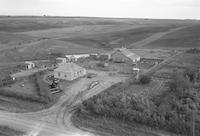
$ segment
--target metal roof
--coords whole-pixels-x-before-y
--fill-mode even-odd
[[[53,71],[62,72],[70,72],[71,73],[79,71],[85,69],[83,68],[78,65],[74,63],[63,63],[59,64],[58,68]]]
[[[127,57],[131,59],[132,60],[134,60],[140,58],[140,56],[134,53],[126,48],[121,48],[117,50],[119,51]]]

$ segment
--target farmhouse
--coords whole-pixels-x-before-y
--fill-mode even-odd
[[[31,69],[35,68],[35,63],[34,63],[30,61],[25,61],[26,67],[27,69]]]
[[[83,76],[86,75],[87,71],[86,73],[86,69],[83,68],[74,63],[63,63],[59,64],[58,68],[54,70],[54,77],[58,79],[68,80],[71,81],[78,78]]]
[[[75,54],[71,55],[66,55],[66,57],[68,60],[69,61],[76,61],[80,58],[85,58],[90,56],[90,54]]]
[[[132,52],[126,48],[118,48],[120,49],[116,49],[111,55],[111,59],[115,62],[122,63],[126,62],[129,63],[138,63],[136,62],[140,61],[140,56],[139,56],[136,54]]]

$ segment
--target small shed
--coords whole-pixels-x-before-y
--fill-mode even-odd
[[[31,61],[25,61],[26,67],[27,69],[31,69],[35,68],[35,63]]]
[[[90,54],[73,54],[71,55],[66,55],[67,60],[70,61],[76,61],[80,58],[85,58],[90,56]]]
[[[65,58],[58,57],[57,59],[56,57],[56,62],[59,63],[67,63],[67,59]]]

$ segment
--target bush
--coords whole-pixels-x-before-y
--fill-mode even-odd
[[[194,48],[187,50],[186,53],[197,54],[199,54],[200,53],[200,49],[196,48]]]
[[[41,97],[46,100],[47,103],[52,101],[53,99],[51,92],[50,92],[48,84],[43,81],[41,77],[41,75],[44,73],[39,72],[35,74],[36,78],[36,84],[37,88],[38,96]]]
[[[101,67],[104,68],[105,67],[105,63],[101,62],[97,63],[96,64],[97,67]]]
[[[151,77],[146,75],[140,75],[139,79],[139,83],[143,84],[147,84],[151,82]]]
[[[198,73],[195,69],[189,68],[185,70],[184,75],[185,78],[188,78],[189,81],[192,82],[196,81],[198,77],[198,74],[196,73]]]
[[[170,90],[171,91],[176,92],[178,94],[185,92],[183,91],[189,88],[190,86],[190,82],[186,79],[184,77],[182,73],[177,73],[175,72],[172,77],[172,79],[169,83],[168,85]]]

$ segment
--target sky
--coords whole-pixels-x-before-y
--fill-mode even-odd
[[[156,18],[179,19],[200,19],[200,0],[0,0],[0,15],[36,15],[59,16],[78,16],[101,17],[106,17],[135,18]]]

